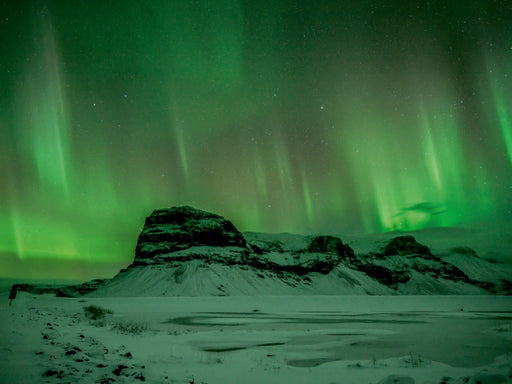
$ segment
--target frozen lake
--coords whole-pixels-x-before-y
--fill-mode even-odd
[[[475,367],[488,364],[498,356],[512,351],[511,343],[497,335],[486,333],[481,330],[490,330],[512,320],[512,312],[489,313],[481,312],[466,313],[462,317],[459,312],[445,313],[424,311],[419,312],[356,314],[330,313],[316,312],[291,314],[249,313],[205,313],[169,319],[166,323],[203,329],[214,326],[223,332],[216,334],[209,333],[202,350],[216,352],[228,352],[249,348],[263,348],[275,354],[292,355],[294,349],[305,353],[309,351],[313,356],[325,355],[321,357],[299,359],[287,359],[290,365],[308,367],[336,360],[359,360],[384,359],[410,354],[421,358],[442,362],[455,367]],[[236,340],[236,335],[265,329],[271,327],[274,333],[257,344]],[[290,330],[310,332],[309,335],[288,335]],[[226,339],[225,332],[232,332],[233,338]]]
[[[376,382],[390,374],[403,373],[419,382],[440,383],[442,377],[467,377],[483,370],[507,373],[512,357],[512,297],[498,296],[306,296],[204,297],[107,298],[62,299],[49,296],[34,296],[22,293],[9,308],[5,302],[1,309],[4,322],[0,335],[5,345],[1,351],[0,378],[11,382],[5,373],[7,368],[22,367],[13,380],[37,379],[42,372],[61,370],[79,381],[110,376],[120,366],[134,377],[143,374],[148,382],[187,382],[191,377],[204,383],[238,382],[242,378],[248,383],[271,382],[270,378],[299,383]],[[83,318],[83,307],[92,304],[112,311],[100,326]],[[119,324],[143,324],[141,333],[118,333]],[[26,367],[34,364],[36,369],[27,378]],[[340,373],[347,380],[339,382]]]

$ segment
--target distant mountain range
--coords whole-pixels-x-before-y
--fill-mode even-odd
[[[36,293],[55,293],[60,296],[193,296],[216,295],[334,295],[467,294],[512,294],[512,266],[498,262],[491,262],[479,257],[471,248],[455,244],[448,252],[436,256],[426,245],[418,243],[413,235],[401,235],[388,239],[372,251],[358,253],[336,236],[306,236],[286,234],[241,233],[231,222],[219,215],[186,206],[155,210],[147,219],[138,240],[133,263],[111,279],[95,280],[84,284],[67,286],[49,286],[18,284],[16,289]]]

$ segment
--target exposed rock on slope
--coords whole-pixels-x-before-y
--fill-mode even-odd
[[[313,238],[308,248],[308,252],[313,253],[333,253],[337,255],[342,259],[353,258],[354,256],[354,251],[349,246],[344,244],[340,238],[332,236],[318,236]]]
[[[53,292],[63,296],[77,296],[85,294],[97,296],[180,296],[213,295],[307,295],[315,294],[336,295],[372,294],[377,295],[402,294],[464,294],[511,293],[512,270],[497,264],[492,264],[478,257],[474,251],[460,246],[441,258],[433,254],[427,246],[417,242],[413,236],[399,236],[391,239],[378,251],[356,255],[350,246],[335,236],[304,236],[288,234],[266,234],[250,233],[242,235],[230,221],[218,215],[186,206],[155,210],[147,219],[137,242],[134,262],[111,280],[93,282],[73,287],[60,287],[54,291],[46,289],[40,292]],[[25,287],[32,292],[38,293],[37,287]]]
[[[428,247],[417,242],[413,236],[409,235],[407,236],[399,236],[392,239],[387,244],[381,254],[382,256],[401,255],[418,256],[426,258],[435,258]]]
[[[287,234],[242,234],[227,220],[218,215],[198,210],[191,207],[176,207],[154,211],[147,219],[138,241],[135,262],[96,293],[112,295],[122,293],[132,295],[208,295],[293,294],[457,294],[482,294],[496,289],[495,283],[473,280],[462,270],[432,254],[428,247],[417,242],[413,236],[399,236],[392,239],[378,252],[356,256],[350,246],[335,236],[303,236]]]
[[[357,261],[353,263],[355,267],[389,287],[405,293],[436,293],[439,289],[435,287],[442,281],[451,286],[451,293],[458,294],[465,290],[461,286],[465,286],[474,293],[479,293],[479,289],[493,293],[504,292],[495,282],[483,281],[470,278],[463,270],[441,258],[432,254],[431,250],[426,246],[417,242],[415,238],[410,236],[399,236],[392,239],[386,244],[382,252],[368,255],[365,262]],[[470,250],[467,257],[478,258],[475,252]],[[428,288],[422,287],[424,283]],[[467,247],[458,247],[467,249]]]
[[[246,248],[247,246],[245,239],[232,223],[219,215],[195,209],[187,206],[156,210],[146,219],[144,227],[138,239],[135,254],[135,260],[152,258],[153,256],[182,250],[195,246],[210,246],[223,247],[232,246]]]
[[[38,284],[14,284],[12,287],[16,292],[21,291],[27,292],[33,294],[54,294],[58,297],[75,297],[84,295],[94,291],[108,283],[108,279],[97,279],[78,285],[60,285]]]

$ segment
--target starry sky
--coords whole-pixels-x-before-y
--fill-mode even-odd
[[[230,0],[202,1],[50,1],[0,1],[0,277],[44,277],[82,279],[112,274],[133,259],[136,240],[145,218],[153,209],[187,204],[226,216],[242,231],[310,233],[371,233],[439,227],[510,227],[512,196],[512,2],[503,0],[383,1],[269,1]]]

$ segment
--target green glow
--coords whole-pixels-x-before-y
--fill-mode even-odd
[[[255,156],[256,158],[254,162],[254,179],[256,186],[257,196],[261,199],[263,204],[267,204],[268,206],[269,201],[267,177],[264,164],[262,160],[259,156]]]
[[[187,153],[185,144],[183,136],[183,130],[181,127],[175,126],[175,132],[179,154],[181,161],[181,163],[185,177],[187,180],[189,177],[189,167],[187,157]]]
[[[178,76],[182,76],[194,83],[199,84],[205,81],[215,81],[217,86],[229,89],[237,85],[241,75],[241,39],[243,35],[241,23],[241,10],[237,1],[220,0],[214,6],[206,12],[190,3],[168,4],[165,9],[160,10],[160,16],[167,32],[169,37],[167,41],[169,52],[174,68],[177,72]]]
[[[438,94],[427,103],[420,93],[412,106],[410,101],[404,101],[401,110],[413,111],[407,116],[397,116],[369,100],[360,100],[352,97],[350,104],[343,98],[341,108],[343,118],[338,125],[349,126],[339,136],[340,149],[344,155],[348,153],[353,175],[357,175],[355,179],[356,193],[370,200],[362,201],[361,211],[366,231],[413,230],[431,226],[446,226],[455,225],[474,216],[475,207],[481,212],[485,204],[466,201],[465,190],[468,186],[463,174],[470,172],[466,168],[467,160],[462,149],[462,141],[459,134],[460,126],[457,116],[457,111],[453,111],[450,100],[456,99],[447,85],[438,86]],[[391,136],[388,132],[395,132]]]
[[[438,193],[442,192],[442,188],[440,172],[440,167],[437,152],[433,140],[430,123],[427,117],[425,112],[422,112],[423,121],[422,123],[424,130],[424,145],[425,163],[428,170],[430,174],[430,178],[433,179],[435,185]]]
[[[43,51],[40,59],[31,65],[30,72],[27,82],[30,86],[28,99],[29,111],[21,117],[30,129],[30,135],[32,140],[31,147],[27,149],[33,158],[41,182],[44,187],[62,193],[65,199],[69,199],[69,165],[71,160],[69,145],[69,123],[67,115],[66,106],[59,65],[59,60],[51,23],[46,23],[43,28],[41,46]]]
[[[304,172],[302,174],[302,185],[304,201],[305,209],[307,217],[309,223],[312,223],[314,219],[312,201],[310,192],[308,184]]]
[[[277,142],[274,148],[275,159],[275,164],[276,164],[282,192],[284,193],[288,192],[292,182],[293,182],[291,168],[288,158],[289,160],[288,152],[285,146],[281,143]]]
[[[503,95],[499,84],[491,78],[493,95],[497,116],[498,114],[499,124],[503,137],[503,141],[505,145],[511,165],[512,163],[512,123],[506,99]]]
[[[14,241],[15,239],[14,248],[10,249],[9,247],[3,250],[12,251],[10,250],[15,251],[18,256],[22,259],[23,259],[25,254],[25,250],[23,244],[23,234],[21,230],[21,225],[20,227],[18,216],[17,218],[16,214],[12,214],[11,220],[12,224],[12,231],[14,235]]]
[[[500,124],[505,144],[511,162],[512,164],[512,127],[511,120],[503,100],[498,99],[496,104],[497,112],[499,116]]]
[[[242,231],[325,233],[336,234],[475,225],[480,221],[494,222],[497,213],[509,213],[512,172],[512,85],[509,10],[495,11],[479,0],[474,7],[463,7],[459,3],[404,6],[397,3],[368,5],[355,1],[311,4],[265,1],[171,2],[151,2],[144,6],[129,0],[121,7],[108,1],[99,8],[90,2],[51,2],[47,7],[37,4],[26,7],[11,1],[2,8],[0,120],[0,261],[8,260],[20,270],[31,262],[63,261],[102,266],[128,264],[145,216],[156,208],[187,204],[222,214],[232,220]],[[37,276],[38,272],[31,269],[26,275]]]
[[[55,222],[48,221],[47,218],[42,217],[40,222],[34,221],[34,217],[28,220],[22,217],[13,217],[13,224],[16,237],[17,248],[17,252],[20,258],[33,257],[74,258],[78,256],[73,234],[72,228],[66,227],[62,227]],[[57,227],[58,231],[53,230]]]

